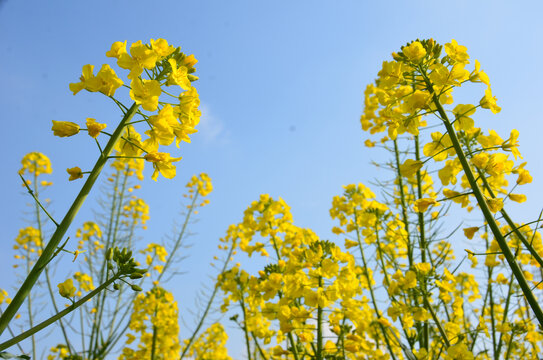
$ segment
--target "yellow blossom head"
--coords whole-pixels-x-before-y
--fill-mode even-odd
[[[80,168],[78,167],[74,167],[72,168],[68,168],[67,171],[70,176],[68,181],[72,181],[83,177],[83,174]]]
[[[92,118],[87,118],[86,121],[87,128],[89,136],[93,138],[97,138],[101,131],[107,127],[107,125],[105,124],[98,123]]]
[[[418,41],[413,42],[407,46],[403,47],[402,51],[403,53],[407,58],[409,60],[416,63],[420,62],[421,59],[425,57],[427,53],[422,44]]]

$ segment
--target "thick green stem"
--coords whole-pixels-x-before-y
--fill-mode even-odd
[[[77,197],[49,241],[43,252],[5,311],[0,318],[0,335],[1,335],[20,308],[41,274],[56,252],[57,248],[93,186],[107,161],[109,156],[113,150],[115,144],[121,135],[125,125],[134,115],[139,107],[135,102],[125,115],[109,140],[103,152],[100,156]]]
[[[40,248],[43,252],[44,237],[43,239],[43,229],[41,215],[40,210],[45,208],[39,203],[38,180],[37,175],[35,175],[34,182],[34,193],[35,205],[36,223],[38,227],[40,239]],[[45,273],[46,282],[51,301],[53,305],[54,310],[57,314],[59,311],[56,302],[47,266],[44,271]],[[59,320],[59,324],[70,355],[74,354],[73,353],[73,348],[68,338],[65,326],[61,320]],[[31,328],[34,324],[29,324]],[[50,219],[52,218],[48,215]]]
[[[473,173],[454,129],[448,118],[448,117],[433,89],[433,85],[423,71],[421,71],[428,89],[432,94],[433,102],[445,126],[456,153],[475,197],[482,212],[507,262],[520,286],[525,297],[541,326],[543,326],[543,312],[528,284],[514,256],[498,226]]]
[[[157,327],[153,325],[153,333],[152,340],[151,353],[150,360],[155,360],[156,349],[157,331]],[[156,312],[155,315],[156,317]]]

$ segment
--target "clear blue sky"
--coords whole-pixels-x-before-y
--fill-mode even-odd
[[[528,1],[519,6],[510,1],[382,1],[161,1],[150,7],[150,1],[0,1],[0,103],[4,128],[2,143],[1,211],[2,247],[0,254],[0,274],[11,274],[11,245],[20,227],[24,226],[23,213],[30,198],[24,195],[17,174],[22,156],[31,151],[43,152],[53,160],[53,212],[61,218],[83,182],[67,182],[65,169],[76,165],[89,168],[96,157],[95,146],[83,136],[64,140],[51,135],[51,119],[83,123],[88,116],[113,125],[117,114],[107,98],[85,92],[73,97],[67,86],[79,78],[82,65],[109,62],[104,54],[114,41],[136,41],[163,38],[198,57],[197,87],[202,101],[203,118],[191,144],[183,144],[177,177],[171,181],[161,178],[157,184],[147,177],[140,194],[152,208],[147,237],[155,240],[167,232],[178,213],[182,188],[193,173],[209,172],[216,188],[195,229],[195,244],[183,266],[188,272],[173,289],[182,309],[193,304],[189,295],[209,273],[207,265],[228,225],[240,220],[244,209],[262,193],[284,198],[291,207],[296,224],[312,228],[325,239],[331,237],[328,211],[333,196],[342,192],[341,185],[360,182],[369,183],[376,175],[368,161],[379,158],[379,152],[366,149],[359,121],[365,85],[374,80],[383,60],[390,60],[390,53],[412,39],[432,37],[442,44],[453,39],[466,46],[472,59],[478,59],[489,76],[502,113],[478,118],[480,127],[497,129],[505,137],[513,126],[520,131],[521,150],[536,181],[524,188],[530,197],[518,221],[535,218],[541,202],[541,136],[543,128],[540,111],[543,78],[541,40],[543,33],[543,2]],[[89,219],[93,202],[90,198],[74,225]],[[0,288],[11,288],[10,276],[3,276]]]

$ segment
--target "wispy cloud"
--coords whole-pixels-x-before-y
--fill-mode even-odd
[[[200,120],[198,127],[198,135],[201,136],[205,144],[208,145],[212,144],[217,145],[222,145],[230,143],[230,135],[229,131],[225,128],[224,123],[218,118],[213,115],[208,105],[204,104],[200,104],[200,110],[202,114]]]

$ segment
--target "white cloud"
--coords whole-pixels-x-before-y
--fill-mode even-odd
[[[200,105],[201,116],[199,125],[197,126],[198,130],[198,136],[202,136],[201,137],[206,145],[214,144],[215,145],[222,145],[230,143],[230,133],[225,127],[223,122],[212,114],[209,107],[205,103]]]

